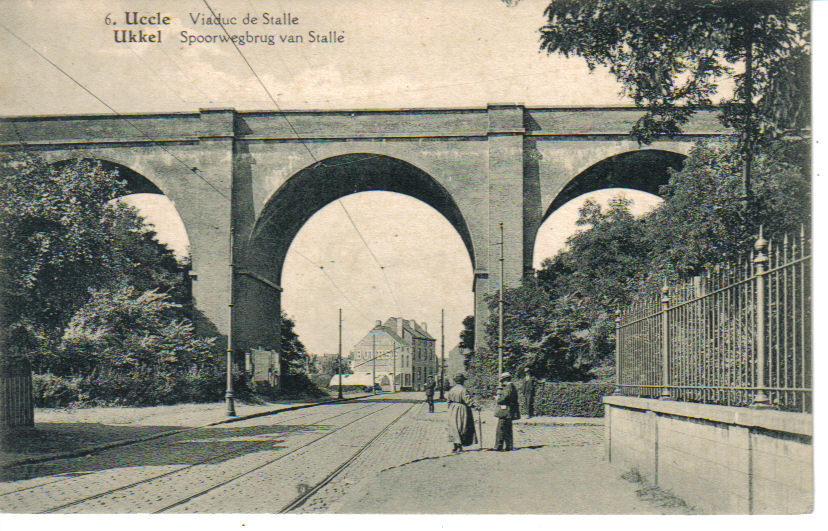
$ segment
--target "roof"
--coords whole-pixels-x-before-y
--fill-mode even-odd
[[[411,336],[416,338],[435,341],[435,339],[422,327],[413,320],[405,319],[398,317],[390,317],[383,323],[382,327],[389,327],[396,331],[397,327],[397,321],[402,323],[401,330],[407,330]]]

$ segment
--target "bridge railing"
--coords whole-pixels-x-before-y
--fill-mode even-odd
[[[770,242],[759,236],[749,257],[731,264],[717,266],[698,276],[662,288],[660,293],[651,293],[621,311],[616,321],[616,348],[617,392],[626,395],[735,406],[769,406],[784,410],[812,412],[811,249],[803,230],[796,237]]]

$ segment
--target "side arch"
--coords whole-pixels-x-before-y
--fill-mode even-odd
[[[361,192],[378,191],[394,192],[415,198],[437,210],[458,233],[466,248],[473,268],[475,263],[475,252],[472,235],[459,207],[448,191],[432,176],[409,162],[390,156],[371,153],[352,153],[328,158],[306,167],[295,173],[271,195],[248,235],[241,235],[237,251],[237,274],[235,279],[234,336],[238,348],[264,347],[278,349],[280,339],[279,322],[283,265],[290,246],[299,231],[313,215],[327,205],[343,197]]]
[[[610,188],[621,188],[642,191],[658,196],[660,187],[669,181],[670,170],[680,170],[687,155],[678,152],[661,149],[646,149],[619,153],[605,158],[591,165],[569,180],[553,198],[545,210],[531,237],[533,256],[537,243],[537,236],[544,223],[554,212],[571,200],[587,193]]]
[[[604,159],[592,165],[571,179],[554,198],[544,213],[541,222],[545,221],[553,212],[572,199],[589,192],[609,188],[627,188],[659,195],[659,188],[669,181],[669,170],[680,170],[687,155],[671,151],[656,149],[647,149],[621,153]]]
[[[102,168],[109,171],[118,171],[119,175],[125,180],[129,193],[133,194],[144,193],[162,195],[166,195],[154,182],[142,174],[125,165],[105,158],[89,156],[82,156],[78,157],[68,157],[53,161],[50,164],[58,168],[64,167],[74,160],[79,158],[84,161],[97,162],[101,164]]]

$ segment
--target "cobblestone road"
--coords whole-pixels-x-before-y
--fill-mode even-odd
[[[402,393],[348,403],[325,405],[186,432],[143,443],[116,448],[83,458],[66,459],[8,471],[0,487],[0,512],[125,513],[175,512],[180,513],[276,513],[292,502],[294,512],[336,512],[343,496],[361,482],[369,481],[381,471],[426,458],[450,454],[445,431],[445,404],[437,404],[437,413],[429,414],[418,393]],[[599,426],[560,427],[515,425],[515,446],[561,445],[599,445],[603,434]],[[484,413],[483,440],[490,447],[494,439],[494,421]],[[314,487],[320,489],[305,500],[301,495]]]

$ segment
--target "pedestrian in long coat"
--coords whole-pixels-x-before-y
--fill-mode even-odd
[[[495,411],[495,416],[498,420],[496,435],[495,449],[499,451],[504,449],[508,451],[513,449],[513,432],[512,421],[520,418],[520,411],[517,390],[510,380],[512,376],[507,372],[500,375],[500,383],[496,400],[497,408]]]
[[[534,378],[531,374],[528,368],[525,371],[525,377],[522,383],[521,396],[522,400],[523,410],[527,417],[530,418],[534,415],[534,409],[535,391],[536,383]]]
[[[452,453],[462,452],[462,446],[469,446],[475,444],[477,440],[474,424],[473,408],[479,409],[478,405],[471,397],[463,385],[466,379],[465,374],[459,373],[454,378],[456,384],[448,391],[446,398],[448,405],[448,436],[449,442],[453,443]]]

